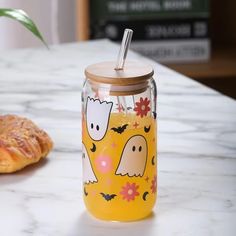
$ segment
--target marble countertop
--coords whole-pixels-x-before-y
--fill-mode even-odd
[[[26,49],[1,52],[0,57],[0,114],[13,113],[30,118],[49,133],[55,142],[55,147],[46,160],[12,175],[0,175],[0,236],[24,236],[28,235],[43,236],[64,236],[117,235],[178,236],[211,236],[222,235],[233,236],[236,232],[236,102],[233,100],[195,82],[152,61],[131,52],[128,56],[131,59],[139,59],[154,66],[158,89],[158,114],[159,138],[158,147],[159,151],[158,182],[159,197],[152,217],[142,221],[130,223],[104,222],[95,219],[86,213],[82,198],[81,163],[81,89],[84,77],[83,70],[87,65],[105,60],[115,60],[118,50],[116,45],[104,40],[81,43],[76,43],[52,47],[50,51],[43,49]]]

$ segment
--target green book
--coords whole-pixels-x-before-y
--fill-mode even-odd
[[[190,16],[192,17],[197,16],[197,17],[201,16],[206,17],[209,13],[209,0],[98,0],[90,0],[90,13],[91,21],[95,22],[98,20],[116,19],[116,18],[125,20],[138,19],[144,19],[159,17],[183,17]]]

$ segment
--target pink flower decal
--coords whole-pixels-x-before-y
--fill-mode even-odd
[[[134,200],[136,196],[139,196],[139,192],[137,192],[137,189],[140,187],[134,183],[130,184],[128,181],[126,185],[122,187],[122,191],[120,193],[123,197],[123,199],[128,201],[129,202],[130,200]]]
[[[156,193],[157,189],[157,177],[155,174],[154,177],[152,181],[151,187],[152,193]]]
[[[143,116],[147,116],[147,114],[150,110],[150,105],[149,107],[150,101],[147,97],[144,99],[141,97],[139,102],[134,103],[136,104],[136,108],[135,106],[134,111],[136,111],[136,115],[139,116],[141,116],[142,119]]]
[[[112,160],[109,156],[105,156],[101,155],[102,156],[98,156],[95,160],[95,164],[98,170],[102,173],[106,173],[112,170]]]

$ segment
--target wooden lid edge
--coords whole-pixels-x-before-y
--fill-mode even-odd
[[[129,85],[141,83],[146,80],[150,79],[154,74],[154,72],[153,67],[151,71],[151,72],[147,74],[139,76],[123,78],[112,79],[112,77],[102,76],[97,76],[93,74],[89,73],[85,68],[85,74],[86,78],[90,79],[91,80],[95,81],[99,83],[113,84],[122,85]]]

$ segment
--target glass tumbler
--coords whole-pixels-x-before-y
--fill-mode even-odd
[[[86,79],[85,80],[82,93],[82,142],[83,182],[83,192],[84,200],[87,210],[95,217],[103,220],[118,221],[132,221],[141,219],[146,217],[151,213],[155,203],[157,195],[157,128],[156,101],[157,95],[155,82],[153,78],[153,68],[139,62],[127,61],[123,70],[114,70],[116,62],[104,62],[88,66],[85,70]]]

